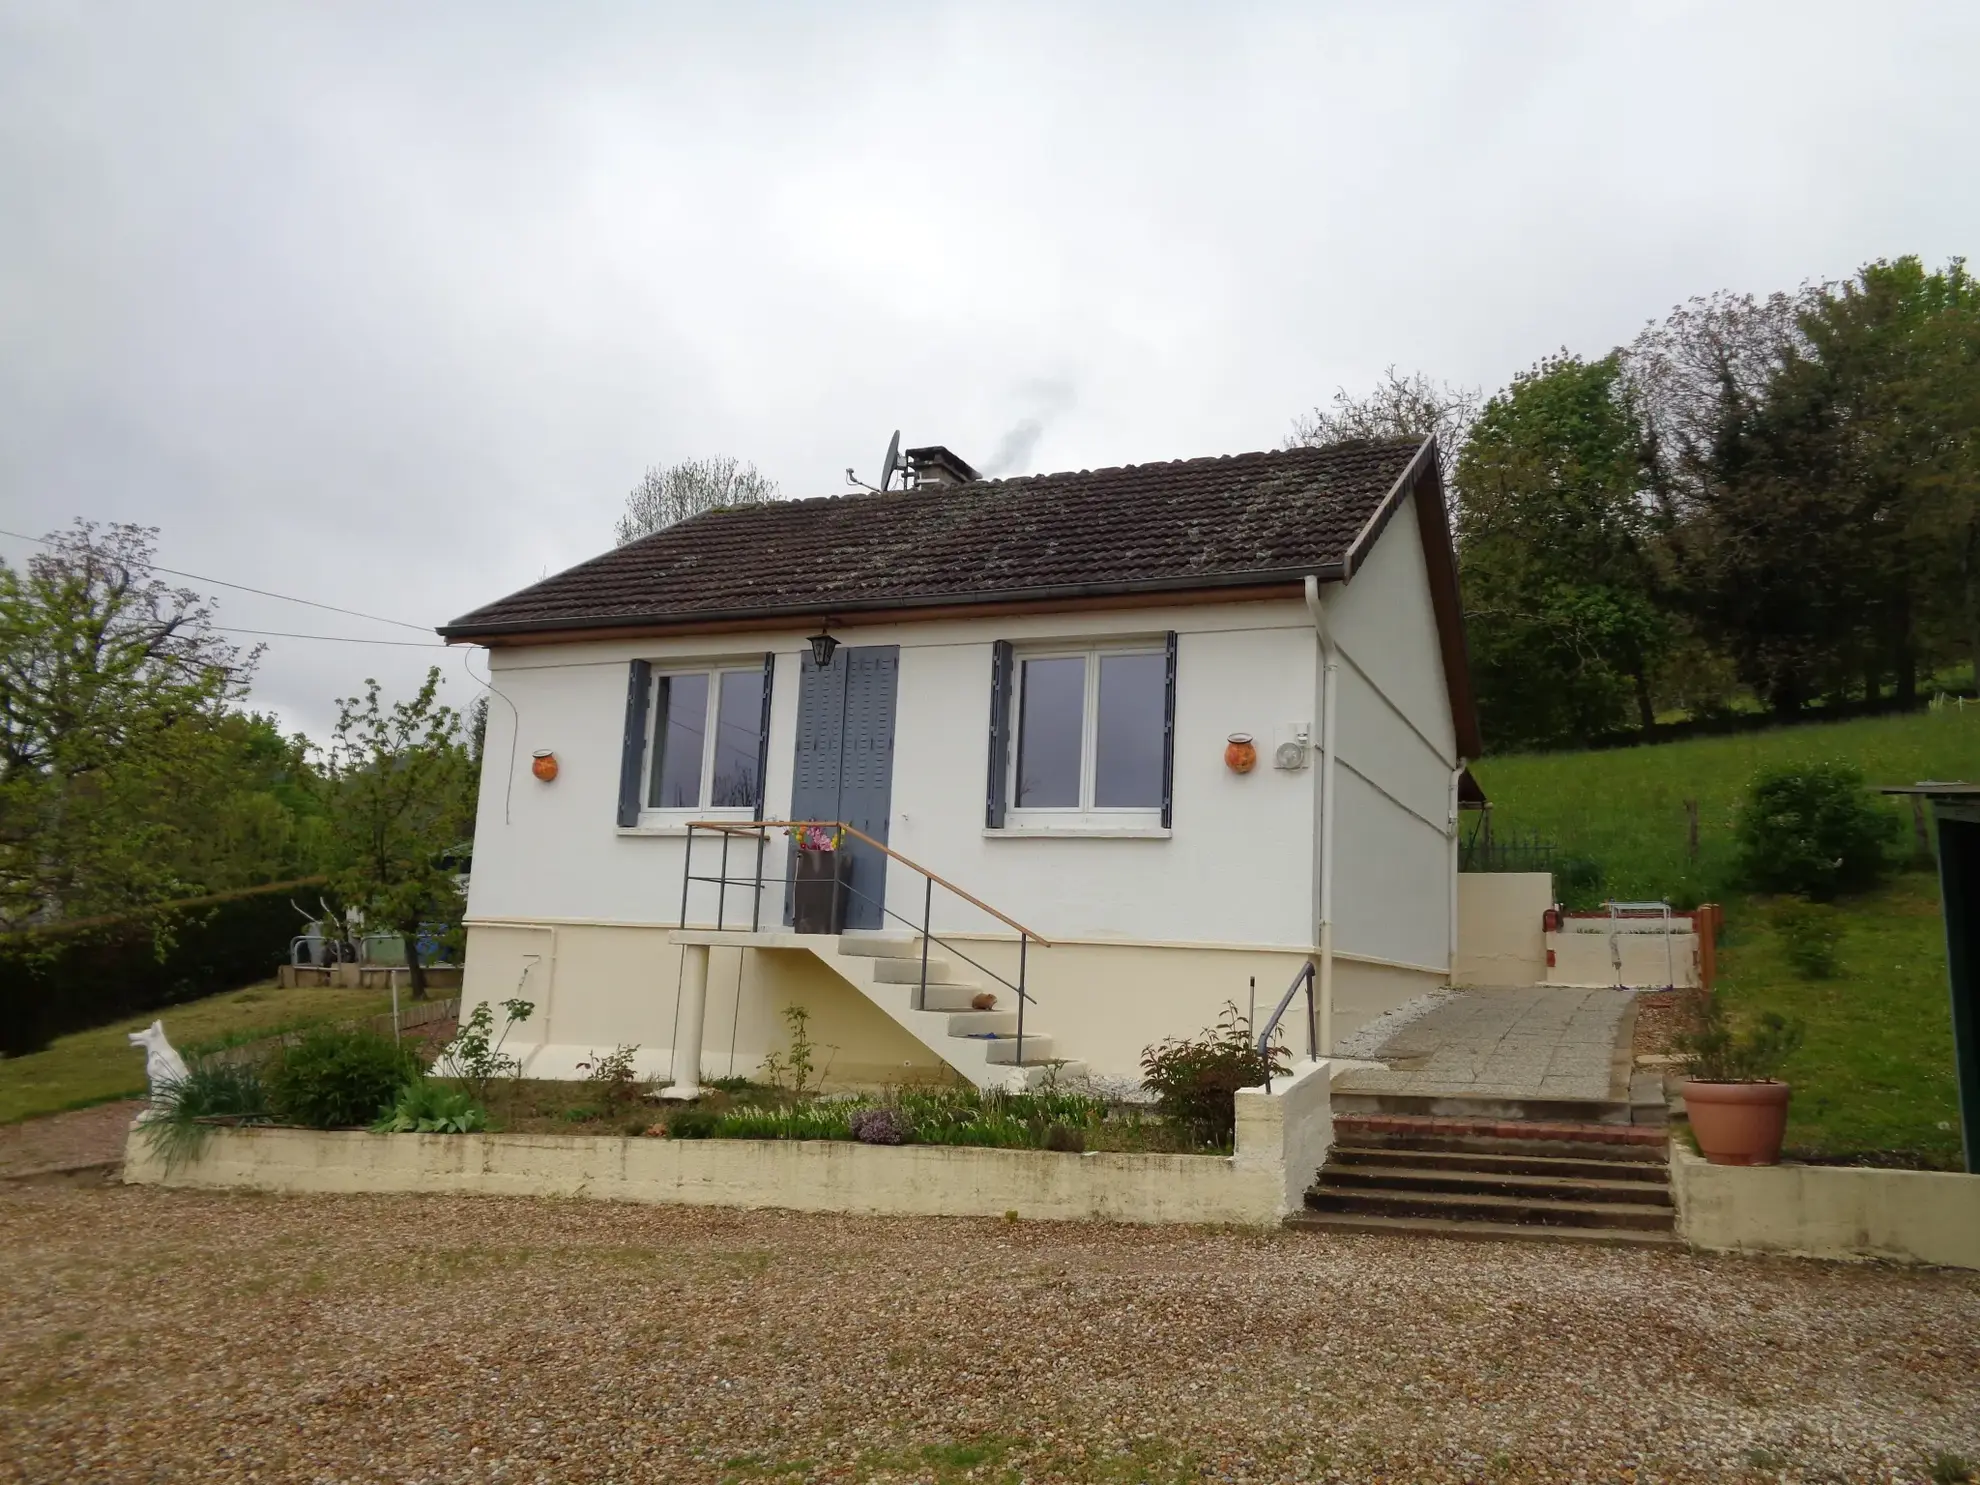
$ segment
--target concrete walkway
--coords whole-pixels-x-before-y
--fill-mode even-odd
[[[1373,1054],[1389,1069],[1354,1071],[1335,1084],[1342,1092],[1429,1095],[1516,1096],[1598,1100],[1627,1097],[1630,1066],[1627,1037],[1633,1004],[1632,993],[1615,989],[1532,988],[1467,990],[1396,1033]]]

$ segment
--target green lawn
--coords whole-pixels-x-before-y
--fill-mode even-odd
[[[1902,1152],[1942,1166],[1956,1164],[1959,1153],[1943,926],[1932,872],[1908,870],[1880,891],[1845,900],[1839,972],[1832,979],[1807,981],[1788,967],[1765,903],[1731,887],[1733,815],[1749,781],[1758,768],[1836,758],[1857,764],[1872,785],[1980,777],[1980,706],[1967,709],[1801,727],[1611,751],[1489,758],[1474,769],[1493,806],[1499,836],[1531,832],[1603,863],[1608,896],[1723,901],[1728,932],[1720,959],[1720,987],[1735,1015],[1774,1009],[1804,1022],[1807,1039],[1785,1072],[1796,1088],[1788,1135],[1789,1146],[1823,1153]],[[1700,801],[1699,857],[1687,856],[1684,799]]]
[[[57,1039],[46,1051],[0,1062],[0,1124],[145,1093],[144,1052],[128,1043],[127,1034],[162,1018],[168,1036],[181,1052],[232,1044],[322,1021],[390,1013],[390,995],[373,989],[281,988],[267,984],[219,994]]]

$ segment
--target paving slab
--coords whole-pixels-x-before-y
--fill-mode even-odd
[[[1387,1071],[1357,1070],[1336,1084],[1343,1092],[1396,1092],[1437,1095],[1538,1096],[1591,1099],[1626,1098],[1628,1058],[1617,1059],[1634,999],[1629,990],[1538,987],[1466,990],[1400,1031],[1377,1049],[1373,1059],[1389,1065]]]

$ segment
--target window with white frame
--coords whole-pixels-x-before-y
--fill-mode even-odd
[[[765,668],[760,664],[747,669],[710,668],[671,670],[653,675],[642,804],[646,811],[751,811],[761,798],[766,691]]]
[[[1162,643],[1026,651],[1015,655],[1011,678],[1008,798],[1012,824],[1045,823],[1073,816],[1115,820],[1122,825],[1159,824],[1167,803],[1169,663]]]

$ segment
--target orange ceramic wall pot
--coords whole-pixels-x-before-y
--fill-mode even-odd
[[[1248,773],[1255,767],[1257,755],[1252,737],[1248,734],[1238,733],[1229,735],[1223,759],[1229,769],[1240,775]]]
[[[553,781],[558,776],[559,766],[555,753],[549,750],[539,750],[533,754],[532,772],[537,779],[546,783]]]

